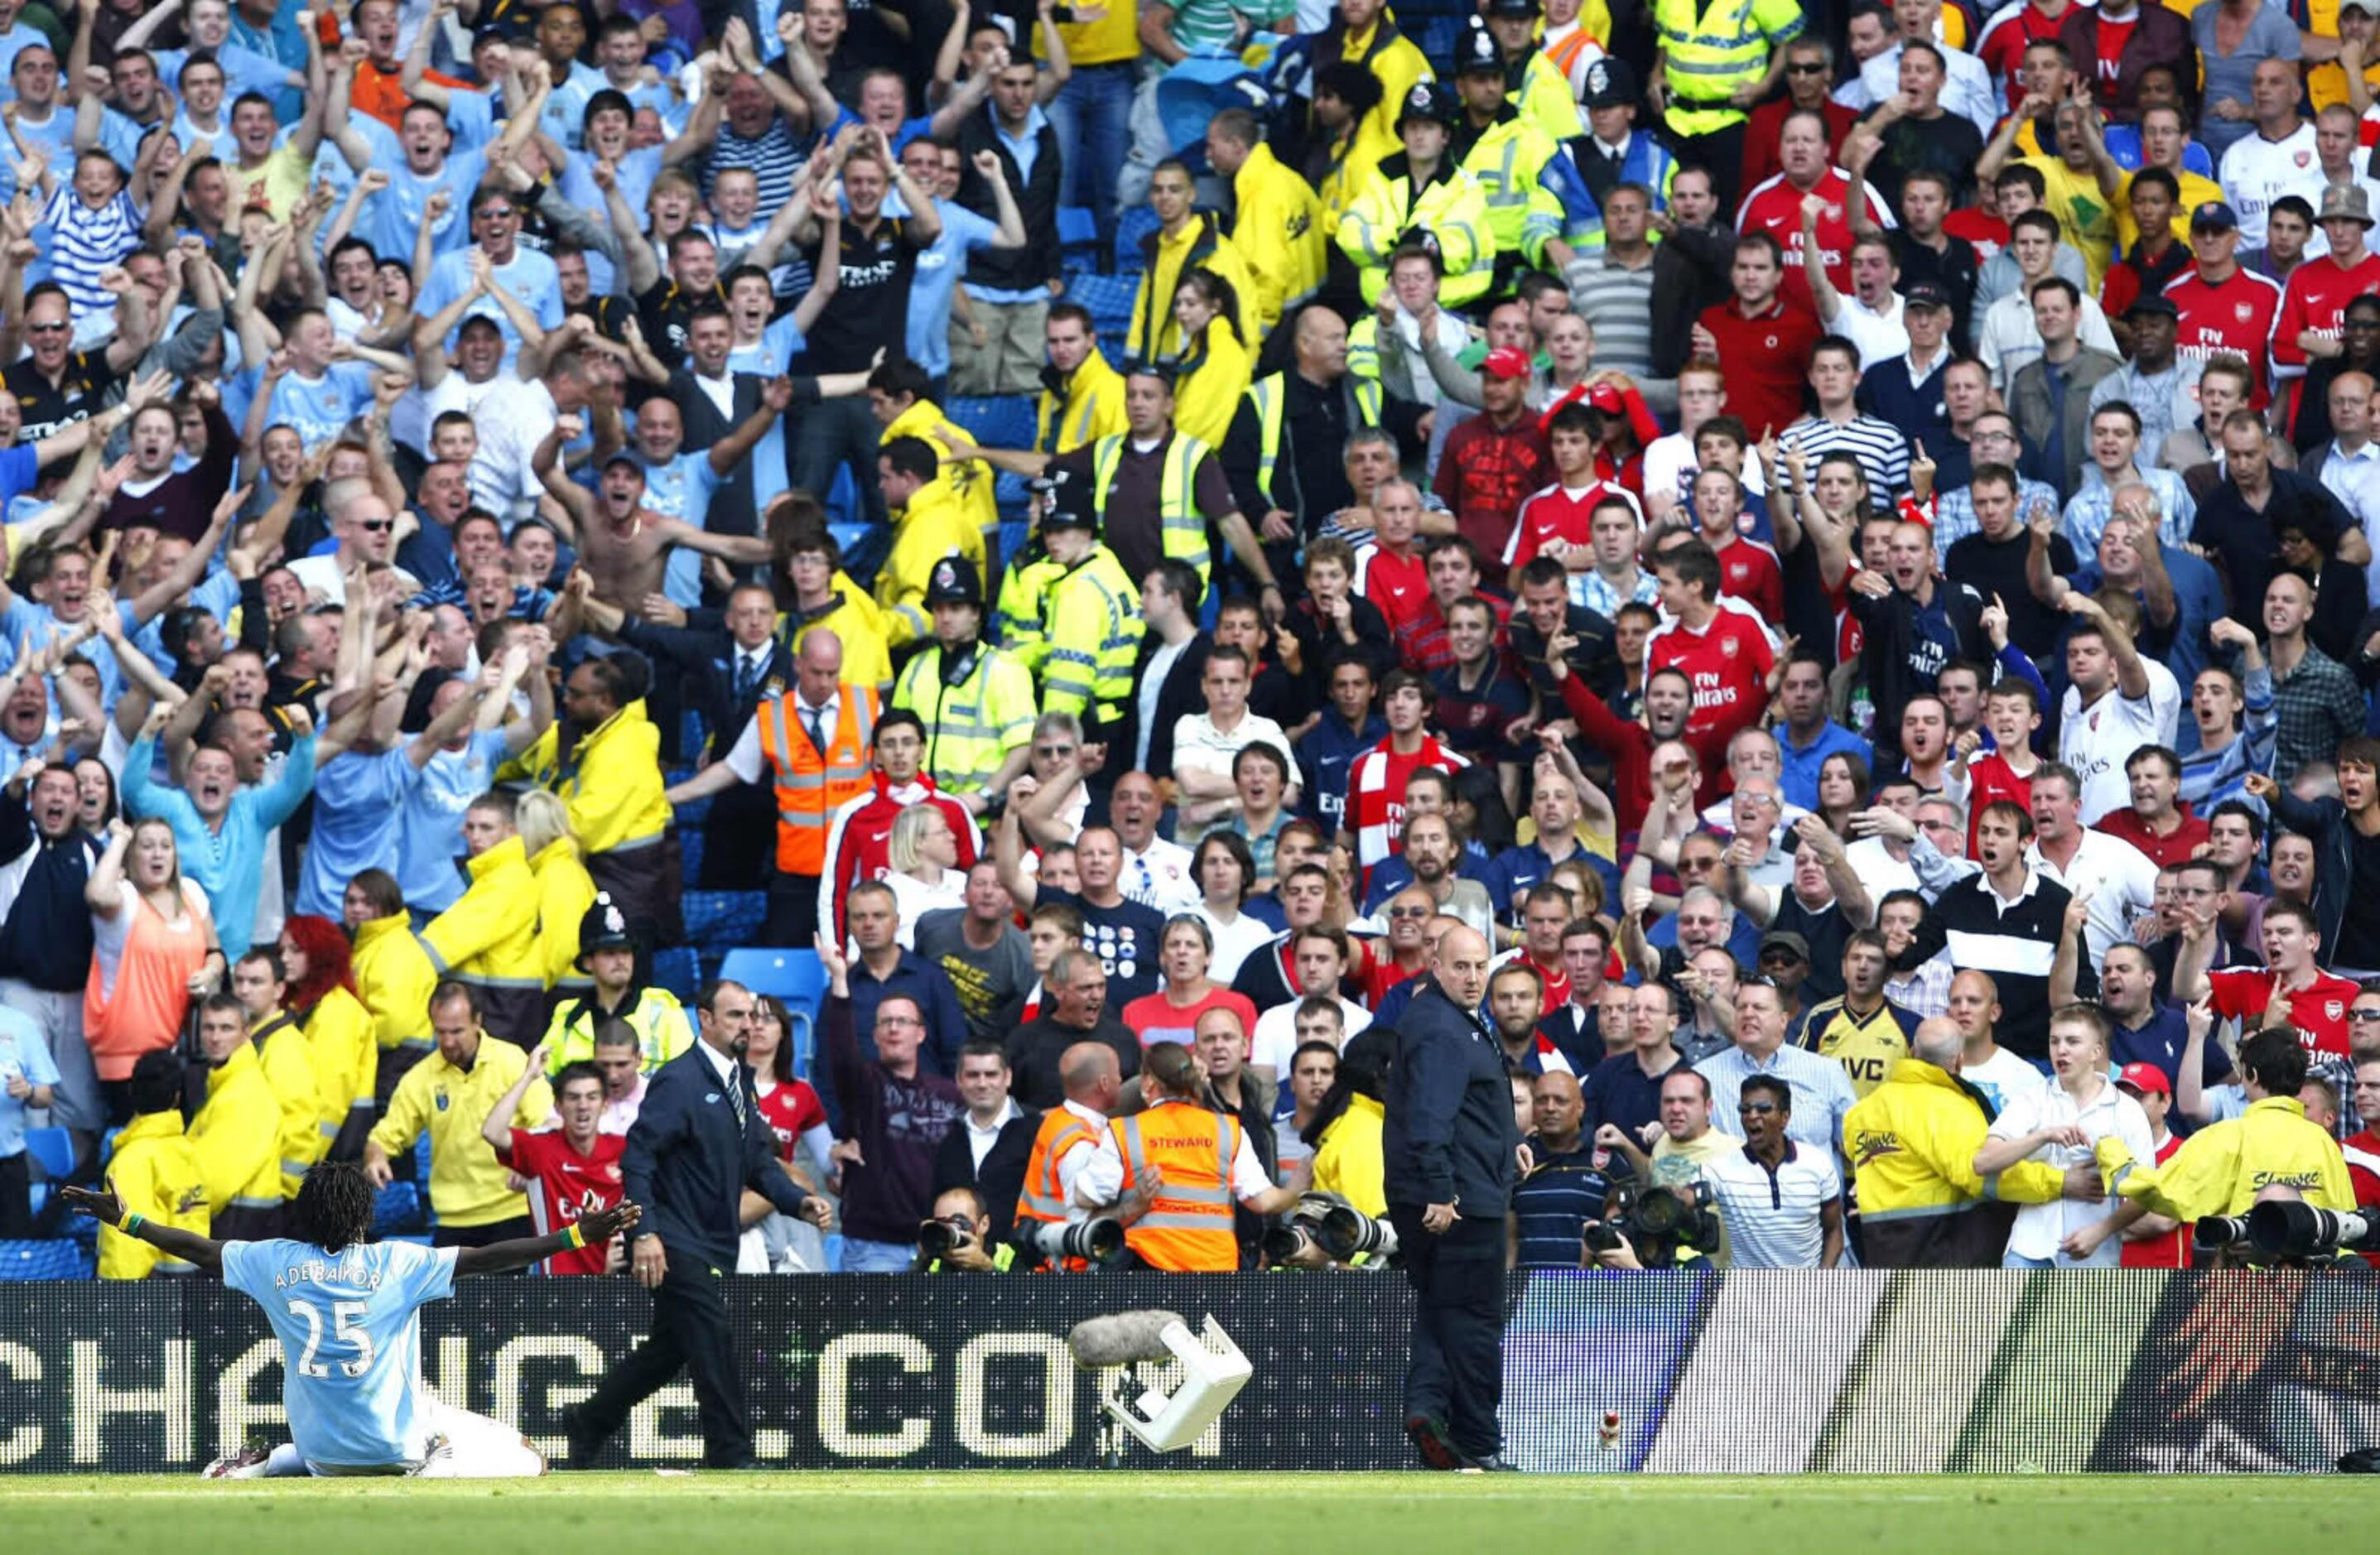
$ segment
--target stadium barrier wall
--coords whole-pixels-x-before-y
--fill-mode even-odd
[[[2089,1272],[1836,1273],[1516,1275],[1506,1343],[1507,1452],[1524,1468],[1551,1472],[1849,1473],[2312,1470],[2380,1439],[2380,1287],[2361,1274]],[[731,1285],[761,1457],[794,1467],[1090,1467],[1098,1410],[1096,1380],[1072,1365],[1063,1336],[1084,1316],[1153,1306],[1216,1319],[1255,1363],[1255,1379],[1207,1437],[1165,1467],[1340,1470],[1410,1467],[1399,1403],[1412,1302],[1401,1279],[1347,1274],[1172,1280],[1165,1277],[751,1278]],[[0,1285],[0,1468],[44,1472],[188,1471],[250,1440],[283,1440],[280,1351],[252,1304],[211,1283]],[[513,1424],[551,1453],[562,1451],[556,1416],[643,1335],[650,1306],[625,1280],[478,1281],[424,1311],[422,1369],[442,1394]],[[612,1461],[657,1465],[699,1461],[691,1388],[681,1381],[637,1412]],[[1170,1364],[1145,1367],[1143,1381],[1168,1384]]]

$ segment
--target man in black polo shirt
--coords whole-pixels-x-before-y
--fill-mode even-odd
[[[1597,1165],[1597,1150],[1583,1133],[1585,1107],[1579,1081],[1572,1073],[1546,1072],[1533,1080],[1535,1132],[1524,1142],[1531,1156],[1527,1175],[1515,1186],[1508,1217],[1507,1268],[1582,1268],[1584,1224],[1602,1218],[1614,1174],[1626,1171],[1625,1158],[1606,1150],[1609,1165]]]
[[[918,256],[938,238],[942,225],[934,202],[898,165],[880,131],[856,128],[837,139],[826,176],[840,169],[848,213],[841,226],[838,289],[832,305],[820,314],[808,333],[808,357],[813,373],[868,372],[880,350],[888,358],[905,355],[908,297]],[[865,398],[828,401],[811,408],[794,425],[791,452],[793,484],[822,496],[832,490],[838,467],[851,466],[867,520],[880,528],[887,518],[874,476],[879,430]],[[794,233],[815,269],[819,257],[819,225],[814,214],[805,212]],[[893,218],[883,211],[888,189],[897,189],[910,215]]]
[[[146,310],[138,307],[118,309],[119,328],[103,352],[74,351],[70,302],[62,286],[47,282],[33,286],[26,297],[23,331],[30,354],[6,366],[0,383],[17,400],[20,415],[19,443],[32,444],[67,426],[97,414],[114,395],[117,384],[148,348],[150,333]]]

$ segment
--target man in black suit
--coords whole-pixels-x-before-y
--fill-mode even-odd
[[[766,585],[747,582],[731,592],[724,612],[690,612],[685,626],[662,626],[629,615],[616,606],[592,598],[580,601],[591,624],[653,659],[658,681],[671,665],[686,683],[686,701],[702,719],[710,759],[721,759],[769,695],[783,692],[795,684],[795,661],[774,636],[775,597]],[[774,854],[777,818],[772,786],[744,784],[714,796],[705,820],[703,855],[695,885],[706,891],[763,890]]]
[[[805,1193],[783,1171],[743,1057],[758,1001],[747,988],[721,980],[704,989],[698,1001],[701,1037],[698,1044],[654,1073],[620,1163],[628,1197],[651,1208],[631,1246],[630,1264],[638,1282],[653,1294],[654,1318],[650,1340],[613,1370],[590,1400],[564,1413],[572,1468],[589,1467],[631,1410],[686,1369],[695,1388],[709,1467],[753,1468],[752,1433],[723,1288],[740,1238],[739,1208],[746,1189],[760,1193],[781,1210],[825,1229],[831,1220],[828,1201]]]
[[[1427,1467],[1504,1469],[1498,1420],[1504,1313],[1504,1225],[1516,1177],[1518,1139],[1504,1051],[1475,1015],[1488,984],[1488,947],[1484,938],[1468,928],[1447,929],[1433,956],[1430,985],[1419,991],[1400,1019],[1382,1139],[1387,1205],[1418,1301],[1405,1385],[1405,1428]]]

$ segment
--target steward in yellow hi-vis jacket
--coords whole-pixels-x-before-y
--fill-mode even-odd
[[[540,896],[523,841],[511,829],[511,802],[503,795],[475,800],[466,819],[467,844],[474,823],[484,815],[502,825],[503,834],[467,860],[469,883],[463,896],[422,929],[420,939],[440,976],[468,984],[478,1000],[482,1025],[527,1052],[541,1033],[546,982],[544,958],[537,939]]]
[[[283,1199],[280,1161],[281,1115],[279,1104],[248,1031],[246,1012],[228,995],[217,995],[200,1007],[200,1054],[208,1066],[205,1100],[190,1123],[187,1135],[196,1156],[211,1223],[210,1234],[218,1240],[254,1240],[276,1235]]]
[[[1046,589],[1039,665],[1042,712],[1071,712],[1081,722],[1087,738],[1123,723],[1133,691],[1133,674],[1144,628],[1138,589],[1113,553],[1101,542],[1098,509],[1077,481],[1055,482],[1040,521],[1041,539],[1050,559],[1062,569]]]
[[[2119,1139],[2110,1136],[2098,1142],[2096,1155],[2112,1194],[2182,1221],[2248,1214],[2262,1189],[2279,1184],[2296,1188],[2309,1206],[2334,1210],[2353,1210],[2357,1204],[2342,1150],[2327,1131],[2306,1118],[2301,1100],[2290,1094],[2253,1099],[2241,1116],[2215,1123],[2192,1133],[2163,1165],[2135,1161]]]
[[[1314,188],[1295,171],[1281,164],[1261,139],[1262,131],[1254,113],[1232,107],[1220,113],[1208,128],[1207,145],[1209,164],[1232,183],[1234,212],[1232,237],[1254,279],[1254,292],[1240,298],[1250,342],[1260,342],[1288,309],[1300,303],[1321,283],[1327,261],[1327,241],[1321,200]]]
[[[1125,430],[1124,383],[1121,373],[1107,360],[1097,345],[1094,323],[1087,310],[1077,304],[1062,302],[1051,305],[1044,333],[1050,358],[1041,371],[1042,390],[1037,400],[1035,452],[1057,456]]]
[[[200,1235],[208,1234],[209,1214],[197,1150],[186,1136],[181,1112],[183,1065],[168,1051],[146,1053],[137,1062],[129,1084],[134,1117],[117,1136],[107,1164],[107,1182],[127,1212]],[[138,1238],[103,1222],[98,1234],[98,1275],[104,1280],[136,1280],[158,1273],[188,1274],[193,1266],[164,1254]]]
[[[1997,1212],[1997,1205],[2053,1202],[2062,1196],[2066,1176],[2058,1168],[2026,1160],[1987,1178],[1974,1172],[1973,1160],[1985,1140],[1992,1113],[1981,1095],[1938,1063],[1905,1057],[1894,1065],[1886,1080],[1845,1114],[1843,1149],[1854,1168],[1864,1266],[1881,1268],[1998,1268],[2005,1251],[2013,1212]],[[1949,1060],[1956,1046],[1937,1055]]]
[[[929,577],[937,562],[956,554],[981,567],[985,554],[983,533],[948,477],[951,467],[932,443],[918,436],[887,439],[879,449],[880,484],[893,528],[892,547],[876,579],[874,597],[888,626],[889,645],[895,648],[931,638],[932,628],[925,601]]]
[[[1406,150],[1384,159],[1341,220],[1336,237],[1358,271],[1364,302],[1373,307],[1386,286],[1389,259],[1398,247],[1412,242],[1438,254],[1444,276],[1439,300],[1448,308],[1460,308],[1487,295],[1492,285],[1496,249],[1483,189],[1448,154],[1456,99],[1449,90],[1432,81],[1412,87],[1396,121]]]
[[[1252,295],[1256,285],[1236,242],[1223,234],[1219,218],[1213,213],[1194,211],[1192,179],[1184,164],[1171,159],[1159,164],[1151,176],[1150,205],[1160,217],[1160,226],[1141,240],[1147,265],[1135,296],[1125,346],[1128,358],[1145,361],[1176,358],[1183,349],[1181,332],[1172,313],[1173,298],[1184,272],[1203,266],[1229,282],[1237,296]]]

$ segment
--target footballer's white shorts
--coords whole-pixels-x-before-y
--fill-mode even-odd
[[[427,1478],[499,1478],[538,1476],[549,1471],[546,1460],[516,1431],[490,1417],[453,1406],[432,1397],[425,1399],[430,1442],[420,1462],[380,1466],[326,1465],[307,1463],[293,1442],[275,1448],[264,1461],[230,1470],[224,1477],[323,1476],[328,1477],[405,1476]]]

